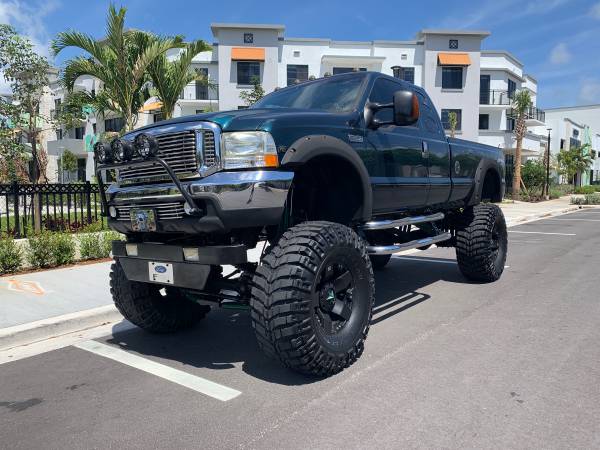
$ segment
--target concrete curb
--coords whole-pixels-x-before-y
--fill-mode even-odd
[[[81,331],[112,323],[118,323],[124,320],[123,317],[113,305],[109,305],[64,315],[6,328],[0,330],[0,350],[7,350],[14,347],[32,344],[40,341],[55,338],[67,334]]]
[[[524,216],[519,217],[511,220],[507,220],[507,227],[510,227],[541,219],[554,216],[561,215],[579,210],[585,208],[586,206],[575,205],[571,205],[571,206],[551,211]]]

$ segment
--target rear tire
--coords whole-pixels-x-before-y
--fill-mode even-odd
[[[461,223],[457,228],[456,237],[456,254],[459,268],[463,275],[470,280],[481,282],[490,282],[498,280],[503,272],[507,255],[507,228],[502,211],[496,204],[479,204],[464,211]]]
[[[381,270],[387,265],[390,260],[392,255],[388,255],[370,255],[369,257],[371,261],[372,266],[374,270]]]
[[[362,353],[369,328],[374,300],[374,278],[365,242],[351,229],[340,224],[324,221],[305,222],[286,231],[279,241],[262,260],[254,275],[251,300],[252,320],[259,345],[267,354],[277,357],[285,366],[301,373],[320,376],[328,376],[339,372],[354,363]]]
[[[116,307],[126,319],[142,329],[154,333],[170,333],[191,327],[204,318],[211,307],[197,304],[185,298],[177,288],[166,288],[166,296],[160,293],[162,286],[154,284],[131,281],[127,278],[121,265],[117,261],[111,266],[110,281],[110,290]]]

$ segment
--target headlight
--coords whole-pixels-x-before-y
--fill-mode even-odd
[[[251,131],[247,132],[237,132],[223,133],[222,138],[222,153],[221,158],[223,169],[249,168],[258,167],[277,167],[278,163],[278,158],[275,143],[272,137],[268,132],[260,131]]]
[[[118,138],[112,141],[111,145],[113,160],[117,162],[128,161],[132,159],[134,152],[132,144],[129,142]]]
[[[144,158],[156,156],[158,153],[159,148],[157,140],[152,136],[148,135],[144,133],[142,133],[135,137],[134,146],[138,154]]]
[[[109,143],[103,142],[97,142],[94,146],[94,155],[97,162],[101,164],[108,164],[112,162],[112,153],[111,148]]]

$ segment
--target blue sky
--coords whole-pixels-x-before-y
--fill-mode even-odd
[[[600,0],[509,0],[455,1],[379,2],[323,0],[319,1],[306,0],[290,2],[267,0],[242,1],[234,0],[203,2],[176,0],[124,0],[115,4],[127,7],[127,25],[161,34],[183,34],[189,39],[201,38],[211,42],[210,22],[282,23],[286,26],[286,37],[323,37],[343,40],[412,39],[418,30],[424,28],[488,29],[493,34],[484,41],[483,48],[508,50],[524,63],[526,71],[539,80],[539,107],[600,103]],[[72,28],[100,37],[103,33],[108,1],[88,0],[0,0],[0,23],[11,23],[22,33],[28,35],[40,50],[47,52],[48,43],[57,32]],[[59,65],[71,54],[66,52],[54,62]]]

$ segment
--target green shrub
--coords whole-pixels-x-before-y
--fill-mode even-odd
[[[571,197],[571,204],[580,205],[600,205],[600,194],[598,193],[594,193],[592,194],[588,194],[583,197]]]
[[[541,190],[545,183],[546,174],[546,170],[542,161],[540,160],[529,160],[521,167],[521,174],[523,182],[528,190]]]
[[[35,268],[42,268],[73,263],[75,255],[75,244],[73,238],[68,233],[59,233],[43,232],[29,238],[26,252],[29,263]]]
[[[82,259],[96,259],[108,257],[112,248],[112,240],[121,240],[121,236],[118,232],[111,231],[106,232],[85,234],[79,236],[80,254]]]
[[[101,220],[97,220],[83,227],[82,232],[87,233],[98,232],[103,231],[103,224]]]
[[[592,194],[596,192],[596,190],[595,186],[587,185],[585,186],[579,186],[575,188],[575,194]]]
[[[22,258],[22,248],[15,242],[13,238],[2,238],[0,241],[0,274],[12,273],[18,271],[21,267],[23,263]]]
[[[30,265],[35,268],[41,268],[50,267],[53,263],[53,258],[51,244],[51,232],[42,232],[42,233],[29,237],[26,250],[27,259]]]
[[[75,242],[72,236],[66,233],[54,233],[51,240],[53,251],[53,263],[56,265],[64,265],[73,263],[75,259]]]

